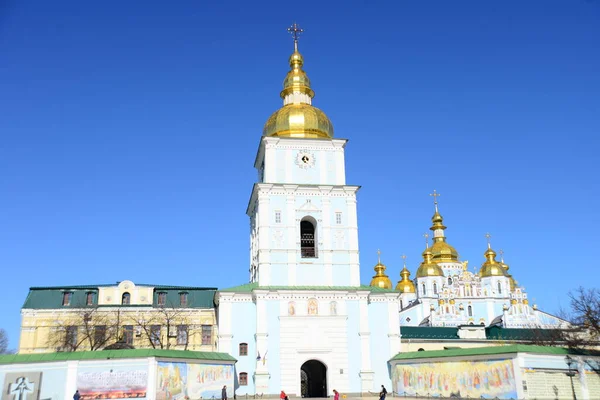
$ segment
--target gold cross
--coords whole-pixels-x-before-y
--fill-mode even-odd
[[[422,236],[424,236],[426,240],[426,250],[429,246],[429,242],[428,241],[429,235],[430,234],[426,233]]]
[[[434,204],[436,213],[438,210],[438,204],[437,197],[438,197],[441,195],[435,191],[437,190],[433,190],[433,193],[429,195],[432,196],[434,199]]]
[[[491,235],[490,233],[486,233],[485,236],[487,239],[488,249],[492,248],[491,247],[491,240],[490,242]]]
[[[500,259],[501,257],[501,262],[504,263],[504,261],[503,257],[504,251],[501,249],[499,249]]]
[[[403,264],[405,268],[406,266],[406,260],[407,256],[404,254],[402,254],[401,257],[403,260]]]
[[[296,23],[294,22],[287,30],[292,36],[294,40],[295,51],[297,51],[298,47],[298,39],[300,35],[304,32],[302,28]]]
[[[377,252],[378,256],[378,264],[379,264],[381,263],[380,258],[381,252],[378,248]]]

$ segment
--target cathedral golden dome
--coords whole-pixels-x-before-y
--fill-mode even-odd
[[[457,262],[459,257],[458,253],[455,248],[448,244],[443,231],[447,228],[443,224],[443,218],[438,210],[437,196],[441,195],[434,190],[433,194],[430,195],[434,197],[435,212],[432,218],[432,225],[430,229],[433,233],[433,243],[431,250],[434,262]]]
[[[443,270],[437,263],[432,260],[433,255],[430,248],[426,248],[423,254],[424,261],[420,265],[416,273],[417,278],[425,277],[438,276],[444,276]]]
[[[402,293],[416,293],[416,289],[414,283],[410,278],[410,273],[406,267],[406,263],[400,273],[402,279],[396,284],[395,290],[399,291]],[[404,260],[407,256],[403,256]]]
[[[381,263],[380,256],[380,251],[378,251],[378,262],[375,266],[374,269],[376,273],[371,282],[369,286],[382,288],[387,289],[392,289],[392,283],[388,276],[385,274],[386,266]]]
[[[501,259],[500,264],[504,270],[506,274],[506,275],[509,279],[510,290],[511,292],[517,287],[517,283],[513,276],[508,272],[510,267],[509,266],[509,265],[504,262],[502,249],[499,250],[501,257]]]
[[[507,276],[507,273],[501,264],[495,260],[496,253],[491,247],[491,246],[488,240],[488,248],[484,254],[486,261],[482,265],[479,274],[482,278],[494,276]]]
[[[295,43],[295,52],[290,56],[289,63],[291,68],[283,82],[283,89],[280,94],[284,102],[284,106],[269,117],[263,129],[263,136],[289,137],[300,138],[333,138],[333,125],[324,112],[312,105],[312,100],[314,93],[310,86],[310,80],[302,67],[304,63],[302,55],[297,51],[297,37]]]

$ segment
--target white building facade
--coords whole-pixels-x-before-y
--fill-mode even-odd
[[[254,185],[247,211],[250,220],[251,236],[249,284],[219,291],[217,295],[219,333],[218,350],[237,357],[236,372],[236,395],[259,394],[278,395],[282,389],[289,395],[309,397],[327,397],[335,389],[343,393],[359,393],[378,392],[381,385],[391,383],[386,362],[400,351],[399,292],[389,289],[360,285],[359,254],[356,197],[359,186],[346,185],[344,151],[347,140],[333,138],[333,127],[326,115],[311,104],[314,94],[302,66],[304,60],[296,48],[290,59],[290,71],[286,77],[281,95],[284,106],[270,117],[265,126],[255,163],[258,173],[258,182]]]

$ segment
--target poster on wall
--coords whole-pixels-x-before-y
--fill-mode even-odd
[[[42,376],[42,372],[18,372],[12,373],[6,373],[2,393],[1,400],[10,400],[17,399],[15,400],[28,399],[39,399]]]
[[[517,397],[516,385],[512,360],[497,360],[493,361],[479,361],[471,362],[467,361],[439,363],[401,364],[395,366],[393,379],[396,392],[403,395],[441,396],[446,397],[455,396],[459,397],[508,399]]]
[[[170,400],[188,397],[186,388],[187,384],[187,363],[158,362],[157,382],[156,395],[158,400]]]
[[[89,371],[79,370],[77,377],[77,388],[81,396],[81,400],[102,399],[112,399],[145,398],[147,389],[147,370],[112,370]]]
[[[188,371],[189,381],[188,385],[191,398],[212,398],[210,397],[220,398],[223,386],[228,386],[228,394],[232,394],[233,386],[233,365],[203,364],[188,364]]]
[[[195,399],[206,398],[220,398],[222,386],[228,386],[228,394],[232,395],[233,383],[233,365],[207,364],[193,364],[166,362],[159,362],[158,367],[156,392],[157,396],[157,400],[175,400],[185,398]]]

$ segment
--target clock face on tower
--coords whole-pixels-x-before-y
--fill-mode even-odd
[[[304,168],[304,169],[313,167],[315,163],[315,159],[314,154],[311,153],[306,151],[301,151],[297,154],[296,159],[296,163],[300,168]]]

